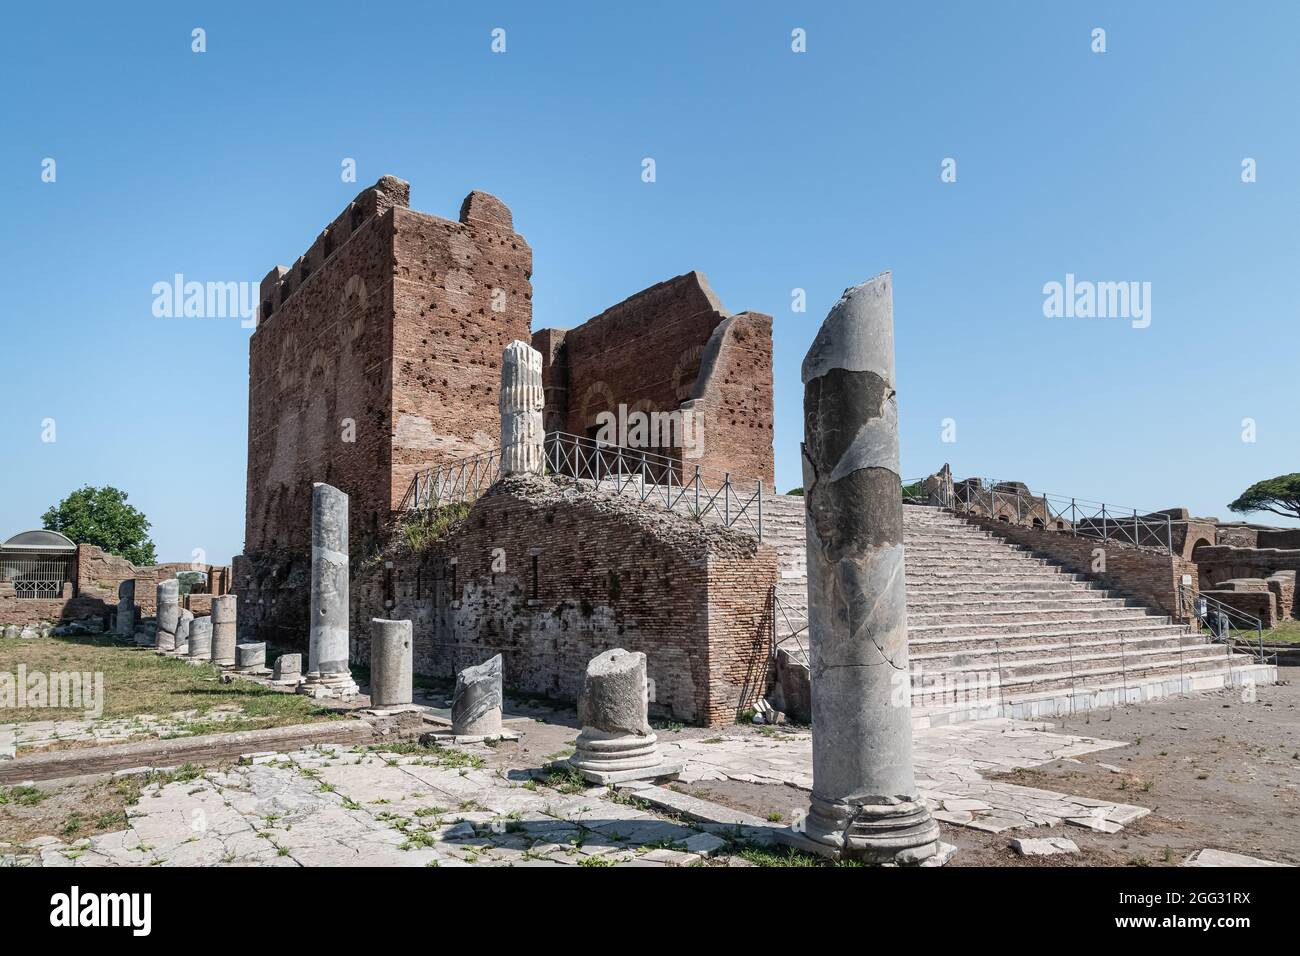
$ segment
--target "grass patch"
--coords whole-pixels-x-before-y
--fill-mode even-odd
[[[409,516],[399,526],[400,541],[413,553],[423,553],[436,542],[443,539],[468,516],[471,507],[466,503],[453,503]]]
[[[540,781],[543,785],[565,794],[574,794],[583,792],[590,786],[580,772],[568,766],[550,768],[546,776]]]
[[[177,711],[198,710],[199,718],[184,728],[195,734],[265,728],[339,718],[339,713],[319,707],[307,697],[283,692],[237,678],[230,684],[219,684],[220,668],[209,664],[194,666],[183,660],[159,657],[152,650],[119,643],[113,635],[89,635],[0,643],[0,672],[15,672],[21,663],[30,672],[88,672],[104,674],[104,719],[129,718],[148,713],[161,717]],[[15,722],[84,718],[84,711],[70,709],[28,708],[5,710],[5,720]],[[226,721],[203,720],[201,716],[216,708],[238,706],[243,713]]]
[[[850,860],[833,861],[820,856],[801,852],[788,847],[768,847],[750,844],[743,846],[738,853],[740,857],[755,866],[766,867],[794,867],[805,868],[828,867],[862,867],[860,861]]]

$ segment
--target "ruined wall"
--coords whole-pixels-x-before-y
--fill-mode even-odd
[[[353,206],[367,213],[324,258],[325,242],[320,238],[300,264],[276,282],[270,275],[263,285],[263,302],[278,301],[270,317],[264,317],[250,340],[249,433],[245,552],[249,554],[309,548],[311,487],[316,480],[330,483],[349,493],[351,531],[355,544],[374,536],[389,510],[391,347],[392,206],[378,213],[374,188],[357,199],[370,195],[371,206]]]
[[[236,562],[234,591],[241,596],[239,633],[301,646],[307,635],[311,485],[322,480],[349,494],[349,544],[354,563],[374,554],[383,541],[415,471],[498,443],[497,392],[501,350],[514,338],[528,339],[531,320],[531,249],[513,230],[509,210],[493,196],[476,192],[465,198],[458,223],[408,209],[409,185],[390,176],[364,191],[322,234],[291,270],[278,267],[262,282],[262,319],[250,342],[250,414],[245,554]]]
[[[626,406],[627,412],[670,412],[688,406],[704,417],[702,454],[676,447],[649,447],[649,451],[684,463],[688,475],[698,464],[704,471],[772,482],[772,405],[771,318],[755,312],[733,316],[727,312],[700,272],[693,272],[664,281],[632,296],[573,329],[562,332],[548,329],[533,334],[533,347],[543,354],[543,384],[547,394],[544,421],[548,431],[560,430],[595,438],[598,414]]]
[[[1197,565],[1178,556],[1138,548],[1112,540],[1104,543],[1097,539],[1049,530],[1019,526],[985,518],[975,518],[972,523],[1008,541],[1022,545],[1061,563],[1074,573],[1084,574],[1171,616],[1176,621],[1185,622],[1188,617],[1179,600],[1179,584],[1182,575],[1187,574],[1197,581]],[[1104,549],[1106,572],[1098,573],[1092,571],[1095,549]]]
[[[510,210],[495,197],[475,191],[465,198],[458,223],[402,208],[394,214],[394,293],[392,433],[390,503],[397,508],[416,471],[435,463],[467,457],[499,444],[498,393],[502,350],[513,340],[530,341],[532,316],[532,250],[522,236],[514,232]]]
[[[770,637],[767,594],[776,577],[776,555],[747,536],[600,495],[564,491],[552,480],[515,478],[477,501],[459,531],[422,554],[393,555],[389,567],[381,559],[364,568],[353,586],[353,654],[360,663],[368,660],[369,620],[374,617],[411,618],[415,628],[415,672],[444,678],[501,652],[507,687],[562,699],[575,700],[588,660],[613,646],[646,652],[655,689],[652,713],[685,721],[715,724],[729,722],[764,689]],[[506,570],[493,573],[492,562],[494,549],[501,548]]]

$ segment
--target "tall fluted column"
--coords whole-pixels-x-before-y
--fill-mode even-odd
[[[520,340],[514,340],[503,351],[499,407],[501,418],[501,474],[541,474],[543,470],[543,451],[544,429],[542,415],[544,407],[541,353]]]
[[[805,834],[840,855],[875,863],[917,864],[942,858],[938,827],[918,793],[914,780],[897,405],[895,392],[891,276],[886,273],[846,291],[823,323],[803,363],[805,438],[803,456],[806,519],[812,710],[813,790]]]
[[[349,591],[348,496],[332,486],[314,482],[312,506],[312,560],[310,610],[309,670],[299,691],[315,697],[338,697],[355,695],[359,690],[349,670]]]

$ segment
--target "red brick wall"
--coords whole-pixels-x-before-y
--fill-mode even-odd
[[[309,547],[312,482],[325,481],[350,495],[350,522],[354,542],[374,534],[389,509],[390,440],[392,212],[367,219],[276,308],[271,318],[264,318],[250,340],[249,433],[245,552],[254,553],[282,548],[301,549]],[[355,441],[344,441],[345,418],[355,422]]]
[[[421,554],[392,554],[391,568],[377,560],[359,574],[352,591],[354,658],[367,662],[370,618],[412,619],[415,627],[415,672],[444,678],[501,652],[508,687],[570,700],[576,697],[589,659],[615,646],[646,652],[656,693],[652,713],[710,725],[732,721],[765,687],[770,622],[766,597],[776,578],[776,554],[746,536],[595,494],[560,495],[550,480],[514,480],[476,502],[463,526],[446,541]],[[504,549],[505,572],[492,573],[494,548]],[[537,591],[533,598],[532,552],[537,556]]]
[[[543,353],[547,429],[592,437],[600,412],[617,413],[620,404],[630,412],[672,412],[688,402],[703,419],[703,455],[686,459],[683,473],[689,475],[697,464],[707,472],[773,482],[771,317],[756,313],[729,315],[700,272],[690,272],[643,290],[572,330],[545,329],[533,334],[533,347]],[[650,448],[652,452],[682,462],[681,448]]]
[[[403,209],[394,213],[394,294],[391,506],[398,506],[416,471],[433,463],[466,457],[498,445],[500,416],[498,406],[501,355],[511,340],[530,341],[532,252],[524,238],[513,231],[509,210],[495,198],[476,192],[467,197],[459,223]]]
[[[262,286],[263,318],[250,343],[250,408],[245,560],[236,562],[234,591],[241,596],[240,633],[298,645],[306,640],[312,483],[324,481],[349,494],[350,550],[354,563],[377,551],[416,470],[498,444],[497,392],[501,351],[514,338],[528,340],[531,321],[531,249],[513,229],[509,210],[496,198],[478,191],[465,198],[458,223],[408,209],[408,184],[388,176],[361,195],[324,231],[306,255],[289,271],[272,270]],[[347,436],[345,418],[356,424]]]

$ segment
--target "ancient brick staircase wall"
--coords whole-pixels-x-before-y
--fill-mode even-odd
[[[360,664],[369,660],[369,621],[376,617],[411,619],[415,628],[415,672],[443,679],[501,652],[507,687],[569,701],[576,700],[588,660],[607,649],[621,647],[646,653],[654,691],[650,712],[660,717],[708,725],[728,724],[767,690],[771,626],[768,595],[776,574],[776,555],[749,535],[596,492],[573,491],[550,479],[506,479],[474,503],[464,521],[445,538],[416,553],[400,546],[356,569],[352,595],[353,657]]]

